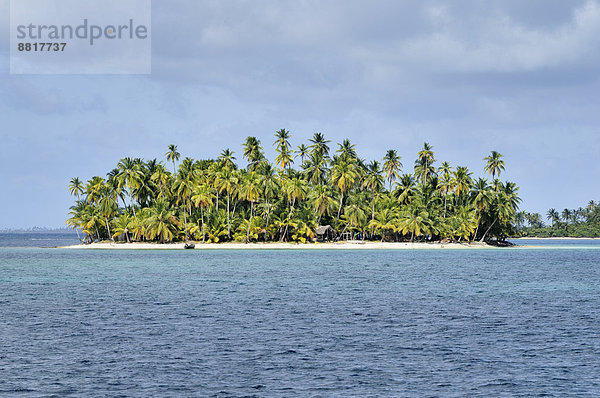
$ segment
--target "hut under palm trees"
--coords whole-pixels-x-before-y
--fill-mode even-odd
[[[336,235],[336,231],[329,225],[326,225],[322,226],[318,226],[315,232],[316,232],[317,240],[322,242],[329,241],[333,240],[334,239]]]

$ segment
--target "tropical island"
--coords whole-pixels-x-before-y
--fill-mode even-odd
[[[265,156],[261,142],[257,137],[246,137],[242,157],[247,161],[246,167],[237,166],[234,152],[225,148],[216,159],[182,159],[176,145],[169,145],[165,161],[125,157],[104,177],[96,176],[85,182],[76,177],[69,182],[69,190],[76,200],[65,223],[76,230],[82,242],[157,242],[239,243],[266,242],[309,243],[318,241],[391,242],[484,242],[498,244],[517,232],[518,188],[515,183],[498,179],[506,166],[502,154],[494,151],[485,157],[482,169],[492,178],[475,177],[467,167],[441,162],[438,166],[432,146],[425,142],[408,173],[395,149],[389,149],[381,160],[368,161],[359,157],[354,145],[347,138],[334,149],[322,133],[315,133],[308,143],[292,148],[289,131],[282,129],[275,133],[274,145],[277,155],[272,164]]]
[[[545,215],[549,225],[545,224],[542,214],[519,211],[515,216],[515,225],[517,229],[517,236],[524,237],[549,238],[596,238],[600,237],[600,204],[591,199],[586,206],[575,209],[564,208],[560,213],[554,208],[549,209]]]

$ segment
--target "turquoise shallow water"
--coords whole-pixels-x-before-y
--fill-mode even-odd
[[[234,397],[497,396],[598,396],[600,392],[600,249],[575,247],[550,250],[537,250],[291,251],[78,251],[32,248],[0,248],[0,392],[2,396],[197,396]]]

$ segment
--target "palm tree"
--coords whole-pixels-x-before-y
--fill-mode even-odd
[[[165,155],[166,155],[167,161],[169,161],[173,162],[173,172],[175,175],[176,171],[176,166],[175,162],[179,160],[180,158],[180,154],[177,150],[177,146],[173,144],[168,145],[168,150]]]
[[[349,160],[356,159],[357,155],[355,149],[355,145],[351,143],[349,139],[344,139],[342,143],[338,145],[338,149],[335,153],[339,153],[341,158],[345,160]]]
[[[585,216],[585,211],[581,206],[574,211],[573,219],[575,223],[578,223],[582,221],[580,220],[583,220]]]
[[[526,217],[531,227],[542,227],[543,225],[541,215],[538,213],[527,213]]]
[[[246,243],[248,243],[250,238],[250,228],[252,224],[252,220],[254,211],[254,203],[259,199],[261,191],[260,189],[259,180],[256,174],[250,172],[246,177],[242,186],[241,187],[241,197],[246,200],[250,202],[251,206],[250,211],[250,217],[248,223],[246,238]]]
[[[495,179],[496,175],[500,176],[501,172],[505,170],[505,163],[502,159],[503,155],[496,151],[491,151],[491,154],[483,159],[487,162],[484,168],[485,171],[492,175],[492,179]]]
[[[231,237],[230,206],[231,196],[238,190],[239,186],[239,180],[236,174],[231,170],[225,167],[217,177],[216,184],[218,184],[218,192],[221,193],[224,191],[227,193],[227,233],[229,238]]]
[[[454,191],[457,197],[461,197],[461,194],[468,193],[473,183],[471,177],[472,173],[468,171],[467,167],[458,166],[454,172],[453,171],[452,186],[454,187]]]
[[[303,180],[297,177],[291,179],[287,178],[283,179],[282,187],[288,199],[290,206],[289,212],[287,216],[287,220],[291,219],[294,211],[294,207],[297,200],[301,200],[305,198],[307,193],[307,189],[306,185]],[[282,241],[287,237],[288,229],[290,224],[289,221],[285,223],[285,227],[280,239]]]
[[[343,202],[344,195],[354,184],[357,177],[357,172],[356,165],[352,162],[340,161],[333,166],[331,178],[334,185],[339,189],[340,193],[339,207],[337,214],[337,220],[339,220]]]
[[[176,180],[174,184],[174,189],[177,195],[176,204],[179,205],[183,205],[184,228],[185,232],[185,237],[187,240],[187,220],[188,216],[191,216],[191,200],[198,175],[198,174],[193,161],[189,158],[185,158],[180,166]]]
[[[265,233],[265,242],[267,238],[267,231],[269,227],[270,215],[272,209],[271,200],[277,195],[279,187],[276,178],[276,171],[271,164],[267,162],[263,162],[258,170],[259,180],[259,184],[262,190],[262,195],[265,201],[266,218]]]
[[[367,172],[364,178],[361,186],[366,189],[372,193],[372,212],[371,219],[374,219],[375,215],[375,199],[377,194],[382,190],[384,185],[384,181],[383,177],[381,173],[379,162],[373,161],[367,166]]]
[[[218,158],[222,165],[226,168],[233,168],[234,166],[234,160],[237,158],[234,156],[234,152],[230,151],[227,147],[227,149],[223,150],[219,156]]]
[[[76,197],[79,202],[80,198],[80,195],[84,193],[84,186],[80,179],[77,177],[70,179],[69,188],[70,194],[76,196]]]
[[[523,211],[518,211],[520,212],[516,212],[514,218],[515,225],[517,229],[521,229],[524,226],[525,222],[525,214],[527,214]]]
[[[590,200],[587,205],[585,209],[586,209],[586,217],[588,222],[591,221],[590,217],[592,216],[597,206],[594,200]]]
[[[548,210],[546,214],[548,220],[551,221],[551,225],[554,226],[557,221],[559,221],[559,213],[553,208],[552,208]]]
[[[291,150],[286,146],[282,146],[277,148],[278,155],[277,156],[275,160],[277,165],[280,165],[281,169],[289,168],[289,167],[293,161],[293,151]]]
[[[452,182],[452,168],[448,162],[444,161],[438,170],[441,174],[440,188],[442,192],[444,199],[444,207],[443,218],[447,217],[446,216],[447,204],[447,199],[448,193],[453,189]]]
[[[562,212],[562,217],[564,221],[564,222],[568,224],[571,220],[572,214],[573,213],[571,209],[565,208]]]
[[[202,243],[204,243],[206,234],[205,231],[204,214],[204,210],[206,207],[211,205],[214,198],[211,188],[206,184],[202,184],[195,187],[191,199],[196,207],[199,207],[201,211],[202,239]]]
[[[116,194],[109,186],[105,184],[101,190],[101,198],[99,202],[99,206],[98,210],[103,217],[105,221],[106,229],[107,227],[108,237],[112,240],[114,240],[110,229],[110,225],[109,218],[111,221],[118,211],[118,205],[116,199]]]
[[[302,144],[298,146],[297,153],[297,157],[298,155],[301,159],[301,163],[303,164],[304,163],[304,159],[309,153],[309,148],[304,144]]]
[[[475,208],[475,216],[479,216],[478,217],[490,207],[494,198],[492,192],[489,187],[486,180],[480,178],[474,183],[473,189],[471,193],[472,203]],[[476,237],[479,226],[479,223],[478,221],[474,232]]]
[[[133,210],[134,216],[136,218],[135,203],[134,198],[135,190],[140,187],[143,179],[143,173],[141,169],[140,162],[131,158],[127,157],[120,160],[117,166],[118,173],[117,177],[119,184],[119,188],[126,187],[130,196],[130,205]]]
[[[156,198],[170,198],[171,194],[172,176],[169,171],[165,168],[163,164],[159,164],[151,175],[150,179],[156,188]]]
[[[260,161],[264,159],[263,149],[260,144],[260,140],[252,136],[248,136],[244,145],[244,149],[243,156],[249,161],[248,169],[253,170]]]
[[[366,223],[366,216],[364,211],[357,203],[353,203],[345,207],[344,212],[343,219],[346,225],[342,234],[346,229],[353,230],[360,230]]]
[[[501,228],[494,233],[500,240],[504,231],[510,230],[510,222],[513,220],[521,200],[518,196],[518,187],[512,182],[507,182],[504,184],[498,182],[496,189],[497,189],[494,202],[492,206],[493,220],[483,235],[480,241],[484,241],[488,234],[495,225],[499,226]]]
[[[368,227],[373,229],[376,231],[381,231],[381,242],[385,241],[386,237],[388,237],[396,231],[397,227],[397,215],[394,209],[390,208],[383,208],[382,210],[377,212],[375,218],[369,222]]]
[[[65,224],[69,225],[69,226],[77,231],[78,239],[82,242],[79,232],[79,229],[83,229],[84,220],[83,217],[86,207],[89,206],[85,201],[77,200],[75,205],[70,207],[69,213],[70,217],[66,220]]]
[[[87,243],[91,243],[96,239],[100,240],[99,228],[102,221],[100,217],[99,212],[96,207],[83,201],[77,201],[75,205],[71,207],[69,213],[71,217],[65,223],[73,228],[81,228],[86,235],[86,239]]]
[[[415,236],[418,237],[425,234],[426,235],[430,233],[430,224],[429,213],[424,208],[421,203],[415,201],[407,206],[406,210],[400,213],[399,220],[399,230],[404,234],[410,233],[411,237],[410,241],[413,242]]]
[[[101,197],[100,192],[106,180],[98,176],[93,176],[86,184],[85,190],[86,198],[86,203],[97,204]]]
[[[290,204],[291,209],[293,209],[297,200],[302,200],[306,197],[307,191],[307,187],[304,181],[297,177],[289,179],[285,179],[283,189],[287,197]]]
[[[322,158],[326,158],[329,154],[329,147],[327,144],[332,141],[325,139],[323,134],[319,132],[313,134],[313,138],[309,140],[312,144],[310,147],[311,149],[311,154],[317,154]]]
[[[401,157],[397,154],[396,150],[389,149],[383,159],[383,170],[389,183],[389,190],[392,191],[392,182],[398,178],[402,168]]]
[[[130,240],[129,233],[130,233],[130,225],[133,221],[133,219],[130,215],[126,214],[122,214],[116,218],[116,223],[114,228],[112,237],[113,239],[123,235],[125,235],[126,240],[129,244]]]
[[[418,152],[418,158],[415,164],[415,175],[420,175],[422,179],[422,184],[425,184],[428,178],[432,171],[431,165],[435,162],[433,147],[426,142],[425,142],[422,150]],[[417,171],[420,170],[420,172]]]
[[[394,196],[398,198],[399,203],[404,205],[410,202],[414,194],[416,186],[416,182],[411,174],[403,174],[400,178],[399,182],[396,188],[393,193]]]
[[[509,208],[511,213],[514,214],[517,210],[521,201],[521,200],[518,196],[518,191],[519,189],[514,182],[507,181],[503,186],[502,193],[502,198],[506,204]]]
[[[178,223],[173,211],[167,202],[161,199],[156,202],[154,206],[150,208],[149,215],[147,219],[147,230],[149,239],[154,239],[158,237],[160,243],[164,243],[173,239],[174,233],[177,231]]]
[[[309,197],[314,207],[314,213],[317,217],[317,221],[319,221],[323,215],[328,215],[335,204],[336,203],[333,197],[333,193],[329,187],[324,185],[317,185],[314,189],[310,191]]]
[[[73,178],[72,178],[69,184],[69,192],[77,198],[77,201],[80,201],[80,195],[84,193],[84,185],[81,180],[77,177]],[[81,241],[81,239],[78,227],[75,227],[76,232],[78,237],[78,240]]]
[[[475,210],[471,208],[465,206],[461,206],[456,212],[453,218],[454,223],[453,228],[452,235],[457,236],[459,241],[463,239],[470,241],[472,236],[476,236],[476,232],[478,225],[478,218]]]
[[[449,179],[452,172],[452,168],[450,164],[446,161],[443,161],[441,165],[438,170],[441,174],[443,179],[444,178]]]
[[[305,172],[307,180],[312,184],[316,186],[324,183],[327,171],[325,158],[324,158],[317,152],[312,152],[309,158],[303,165]]]
[[[290,142],[289,141],[290,135],[289,131],[288,131],[284,129],[279,129],[275,134],[276,140],[273,145],[275,145],[278,149],[284,146],[288,147],[290,146]]]

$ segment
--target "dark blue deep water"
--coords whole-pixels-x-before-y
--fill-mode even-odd
[[[334,397],[455,396],[600,396],[600,246],[588,248],[532,249],[355,251],[103,251],[26,248],[0,248],[0,396],[94,396]]]

